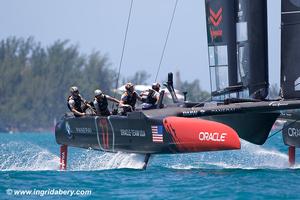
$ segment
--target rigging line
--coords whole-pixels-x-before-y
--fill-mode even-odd
[[[268,139],[272,137],[280,132],[285,129],[289,127],[298,121],[300,120],[296,120],[292,122],[291,122],[286,126],[285,126],[271,135],[266,139]]]
[[[134,0],[131,0],[131,1],[128,17],[127,22],[126,29],[124,37],[123,45],[122,50],[121,57],[120,59],[118,72],[116,84],[114,94],[114,98],[116,97],[116,93],[118,86],[120,75],[122,65],[125,49],[127,38],[127,37],[130,21],[132,11],[133,3]],[[113,103],[112,108],[114,108],[114,104],[116,103]]]
[[[179,0],[176,0],[175,5],[173,11],[172,17],[170,22],[167,34],[165,42],[162,53],[159,64],[155,79],[154,83],[155,82],[157,81],[157,79],[161,66],[164,56],[165,51],[167,44],[169,36],[173,22],[177,6]]]
[[[193,108],[201,106],[203,104],[212,98],[212,96],[210,96],[205,99],[200,100],[200,102],[192,107]]]

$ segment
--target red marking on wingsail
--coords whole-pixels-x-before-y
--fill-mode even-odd
[[[210,30],[211,35],[212,39],[214,37],[218,37],[222,36],[223,32],[222,30]]]
[[[217,122],[212,121],[193,118],[168,117],[163,120],[163,124],[167,132],[171,134],[174,142],[179,152],[189,152],[212,151],[223,150],[240,149],[240,141],[238,136],[235,130],[228,126],[224,124]]]
[[[217,13],[215,13],[210,7],[210,13],[211,17],[210,15],[210,20],[215,27],[219,26],[222,20],[222,13],[223,9],[221,8],[219,9]]]
[[[211,16],[215,19],[219,18],[223,10],[222,7],[217,11],[219,12],[215,13],[210,7],[210,12]]]
[[[219,17],[217,21],[216,21],[210,16],[211,21],[214,26],[216,27],[220,25],[222,18],[222,16]]]

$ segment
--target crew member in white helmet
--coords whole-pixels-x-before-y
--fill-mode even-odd
[[[93,101],[93,105],[95,109],[97,115],[105,116],[109,116],[111,114],[108,108],[108,100],[116,103],[120,105],[121,106],[122,104],[116,99],[107,95],[103,94],[103,93],[100,89],[96,89],[94,92],[95,97]]]
[[[78,88],[76,86],[72,86],[70,89],[70,91],[71,95],[68,97],[67,101],[67,105],[71,112],[73,112],[74,116],[77,117],[85,116],[86,115],[85,111],[87,108],[91,108],[91,107],[85,99],[83,99],[79,92]]]

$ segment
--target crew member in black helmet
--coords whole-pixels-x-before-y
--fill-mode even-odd
[[[152,86],[152,88],[142,92],[141,94],[142,100],[144,103],[142,105],[142,109],[152,109],[156,108],[159,98],[160,84],[158,83],[153,83]]]
[[[111,114],[108,108],[108,100],[116,103],[122,106],[122,104],[116,99],[107,95],[103,94],[103,92],[99,89],[97,89],[94,91],[95,97],[93,101],[93,105],[95,109],[97,115],[105,116],[109,116]]]
[[[91,107],[86,100],[82,98],[77,87],[76,86],[72,86],[70,89],[70,91],[71,95],[68,97],[67,101],[67,105],[71,112],[73,112],[74,116],[77,117],[85,116],[86,115],[85,111],[87,108],[91,108]]]
[[[137,93],[134,89],[134,85],[131,83],[127,83],[125,86],[126,91],[124,93],[121,97],[121,101],[120,102],[123,106],[124,108],[124,110],[125,114],[127,112],[134,111],[135,109],[135,105],[137,100],[142,101],[142,99]]]

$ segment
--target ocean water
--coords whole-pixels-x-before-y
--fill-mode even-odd
[[[59,171],[59,147],[56,143],[54,133],[22,133],[12,134],[0,133],[0,199],[300,199],[300,165],[296,164],[292,169],[288,164],[287,147],[283,145],[281,134],[277,134],[273,137],[263,146],[258,146],[242,141],[242,149],[238,151],[231,151],[187,154],[165,155],[156,155],[151,157],[147,170],[141,170],[143,157],[135,154],[115,153],[105,153],[97,151],[69,148],[68,163],[67,171]]]

